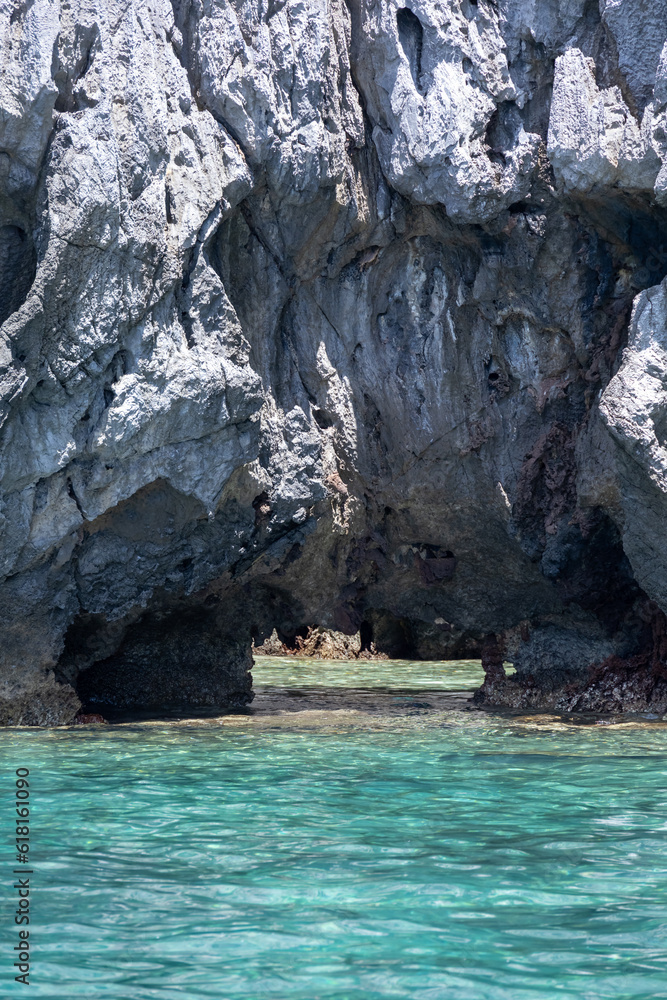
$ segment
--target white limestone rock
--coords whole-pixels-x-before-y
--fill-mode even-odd
[[[556,59],[553,95],[549,123],[548,154],[557,180],[567,192],[586,194],[592,191],[614,186],[630,191],[652,191],[662,163],[651,144],[650,128],[652,123],[650,113],[645,114],[641,127],[625,103],[619,87],[600,89],[595,82],[595,63],[578,49],[571,48]]]
[[[661,540],[667,515],[667,279],[659,285],[642,292],[635,300],[627,345],[620,368],[605,390],[600,401],[600,416],[618,446],[615,456],[625,551],[631,563],[638,582],[661,607],[667,604],[667,561]]]
[[[357,29],[363,40],[363,54],[359,43],[359,82],[373,126],[373,137],[383,171],[390,184],[409,199],[426,204],[442,203],[451,217],[461,222],[490,219],[526,193],[536,161],[540,137],[526,131],[514,106],[519,97],[508,67],[506,46],[499,28],[499,15],[491,3],[438,6],[427,0],[416,0],[408,9],[397,2],[379,5],[371,2],[360,2]],[[501,106],[506,115],[505,128],[508,137],[495,149],[489,132]]]

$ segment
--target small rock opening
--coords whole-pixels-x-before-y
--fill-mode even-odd
[[[398,9],[396,16],[399,40],[404,53],[408,61],[415,87],[421,91],[421,72],[423,41],[423,27],[418,17],[408,7]]]
[[[511,385],[511,380],[510,376],[499,361],[492,357],[485,365],[488,389],[493,398],[500,398],[506,395],[510,391]]]
[[[324,411],[320,409],[313,409],[313,415],[316,422],[321,429],[330,429],[334,424],[334,422],[330,416]]]
[[[373,646],[373,629],[371,623],[367,621],[362,621],[360,628],[360,635],[361,649],[370,651]]]

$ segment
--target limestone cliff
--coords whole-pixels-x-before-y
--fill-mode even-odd
[[[1,564],[0,722],[69,722],[82,700],[90,705],[242,704],[250,698],[250,646],[273,632],[291,641],[311,625],[357,633],[382,652],[429,658],[485,651],[487,698],[536,702],[585,688],[606,667],[643,682],[643,704],[663,697],[667,598],[667,284],[667,0],[48,0],[0,0]],[[512,656],[519,672],[509,693],[499,664]]]

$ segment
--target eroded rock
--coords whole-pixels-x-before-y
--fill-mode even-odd
[[[500,676],[503,641],[538,694],[587,684],[604,662],[621,671],[655,660],[645,601],[667,611],[661,539],[665,498],[663,439],[667,173],[667,24],[659,6],[636,0],[388,2],[180,0],[39,2],[0,5],[3,84],[0,100],[0,480],[1,722],[12,724],[69,723],[82,701],[129,708],[240,705],[250,696],[250,646],[272,635],[305,636],[310,628],[363,636],[363,645],[393,656],[485,656]]]

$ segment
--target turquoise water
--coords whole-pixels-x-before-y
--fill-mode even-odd
[[[303,732],[233,721],[1,733],[3,783],[2,844],[10,844],[13,771],[21,765],[31,769],[33,895],[31,932],[34,954],[30,995],[50,998],[307,1000],[397,998],[421,1000],[590,1000],[667,997],[667,729],[663,725],[627,727],[533,726],[471,714],[468,720],[427,724],[418,719],[393,732],[356,728]],[[5,996],[23,995],[10,970],[11,917],[2,909]],[[2,849],[5,885],[9,887],[14,860]]]
[[[484,676],[480,661],[470,660],[436,661],[381,660],[373,661],[316,660],[309,658],[254,656],[253,678],[255,688],[269,686],[299,687],[303,686],[385,688],[408,690],[474,690],[482,684]],[[507,668],[508,674],[513,672],[513,668]]]

